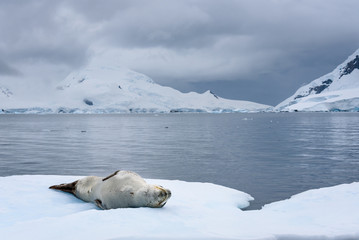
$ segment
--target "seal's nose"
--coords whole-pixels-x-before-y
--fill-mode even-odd
[[[167,198],[170,198],[171,196],[171,192],[168,188],[167,190],[166,188]]]

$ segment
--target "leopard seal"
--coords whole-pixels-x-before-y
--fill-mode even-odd
[[[119,170],[104,178],[95,176],[88,176],[70,183],[50,186],[49,188],[66,192],[71,193],[83,201],[95,203],[99,208],[104,209],[126,208],[131,207],[135,208],[138,207],[146,207],[159,208],[163,207],[171,196],[171,191],[160,186],[148,184],[144,179],[134,172]]]

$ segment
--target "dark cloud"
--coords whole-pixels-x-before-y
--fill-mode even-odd
[[[14,76],[18,76],[22,74],[17,70],[14,68],[10,66],[6,63],[0,60],[0,75]]]
[[[27,61],[41,61],[59,63],[63,63],[69,65],[74,65],[83,63],[86,58],[87,45],[84,42],[80,31],[78,32],[74,28],[70,20],[65,11],[61,13],[62,6],[58,3],[38,0],[40,1],[24,1],[20,3],[12,1],[2,1],[0,4],[1,8],[0,13],[0,27],[2,34],[0,48],[1,56],[7,60],[16,63]]]
[[[202,48],[214,45],[219,38],[223,36],[228,36],[236,34],[244,34],[239,31],[241,27],[241,9],[233,6],[228,6],[228,2],[223,2],[214,6],[212,2],[192,1],[148,1],[144,4],[138,4],[130,8],[125,12],[112,17],[111,23],[105,27],[104,32],[108,40],[121,46],[136,47],[152,47],[185,48]]]
[[[0,4],[0,56],[4,61],[0,68],[3,74],[11,74],[11,69],[23,72],[18,66],[24,66],[33,62],[65,66],[61,71],[70,71],[86,63],[90,56],[96,56],[100,52],[109,52],[116,55],[119,63],[144,73],[148,75],[161,84],[173,86],[187,92],[191,90],[200,91],[211,88],[223,97],[245,99],[266,103],[275,104],[291,94],[301,85],[330,71],[359,47],[359,31],[356,25],[359,21],[359,2],[355,0],[258,0],[254,1],[244,0],[191,0],[173,1],[157,0],[143,1],[137,0],[79,1],[48,1],[42,0],[18,1],[2,0]],[[57,76],[62,77],[64,72]]]

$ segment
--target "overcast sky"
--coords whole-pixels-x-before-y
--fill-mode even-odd
[[[112,54],[116,56],[117,63],[147,75],[160,84],[173,87],[184,92],[192,91],[203,92],[208,89],[225,98],[248,100],[273,105],[277,104],[294,93],[296,89],[312,80],[331,71],[359,47],[359,0],[353,0],[214,0],[193,1],[177,0],[156,0],[130,1],[114,0],[98,1],[0,0],[0,83],[9,82],[19,85],[33,83],[51,83],[63,80],[71,71],[86,65],[91,58]]]

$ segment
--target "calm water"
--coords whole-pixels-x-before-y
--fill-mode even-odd
[[[191,181],[212,182],[250,193],[256,200],[250,208],[260,208],[263,204],[287,198],[294,194],[308,189],[359,181],[359,113],[258,113],[256,114],[201,114],[133,115],[0,115],[0,176],[23,174],[99,175],[104,176],[118,169],[132,170],[147,178],[177,179]]]

